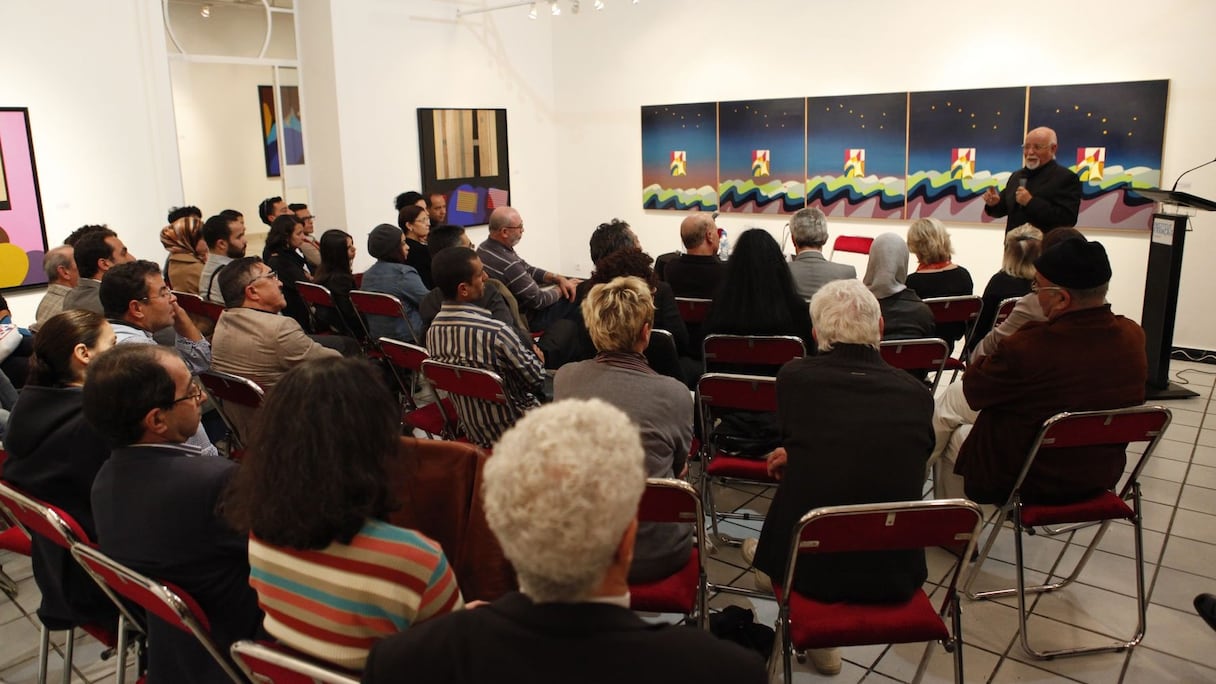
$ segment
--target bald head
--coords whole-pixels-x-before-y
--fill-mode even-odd
[[[685,247],[690,254],[712,254],[717,252],[717,228],[711,215],[702,213],[694,213],[683,220],[680,227],[681,239]]]
[[[492,233],[498,231],[506,226],[519,224],[519,213],[514,209],[510,207],[499,207],[492,212],[489,221],[489,229]]]
[[[1048,127],[1038,127],[1028,132],[1024,141],[1023,150],[1026,168],[1033,170],[1054,159],[1058,144],[1056,133]]]
[[[523,229],[523,222],[518,211],[510,207],[499,207],[492,212],[489,221],[489,238],[499,242],[509,247],[514,247],[522,239]]]

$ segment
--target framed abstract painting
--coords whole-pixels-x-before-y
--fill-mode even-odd
[[[643,209],[715,211],[718,206],[718,160],[717,103],[707,103],[646,106],[641,107],[642,152],[643,158]]]
[[[447,109],[419,108],[417,112],[421,163],[421,174],[424,194],[443,193],[447,199],[447,219],[450,224],[463,226],[484,225],[495,208],[509,205],[510,195],[507,114],[506,109]]]
[[[907,92],[885,94],[814,97],[807,100],[807,169],[806,194],[807,206],[820,208],[827,216],[863,218],[902,218],[904,206],[907,130]]]
[[[793,213],[805,205],[806,165],[806,99],[800,98],[722,102],[719,106],[719,171],[719,206],[722,211],[756,213]]]
[[[28,108],[0,108],[0,290],[43,286],[47,281],[43,268],[43,258],[48,246],[33,148]]]

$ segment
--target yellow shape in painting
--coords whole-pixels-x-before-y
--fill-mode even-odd
[[[770,175],[770,170],[771,154],[770,150],[754,150],[752,157],[752,173],[753,177],[765,177]]]
[[[16,245],[9,243],[2,243],[0,247],[0,287],[11,287],[19,285],[24,281],[29,270],[29,258],[25,251]]]

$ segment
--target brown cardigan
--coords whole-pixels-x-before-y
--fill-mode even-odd
[[[456,575],[464,600],[493,600],[518,588],[514,571],[486,522],[481,496],[482,470],[488,455],[472,444],[401,437],[398,457],[389,474],[402,498],[402,506],[387,518],[390,523],[419,531],[440,544]]]

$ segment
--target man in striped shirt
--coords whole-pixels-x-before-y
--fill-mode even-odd
[[[527,410],[539,405],[536,395],[542,391],[544,378],[542,362],[532,351],[523,345],[509,326],[493,318],[490,312],[473,303],[481,299],[488,276],[476,252],[468,248],[452,247],[437,254],[432,261],[432,277],[444,296],[444,302],[427,333],[427,347],[432,358],[439,361],[494,371],[503,379],[508,401],[504,404],[453,396],[462,428],[469,440],[487,448]]]
[[[514,248],[522,239],[524,224],[518,212],[510,207],[499,207],[490,216],[488,238],[478,247],[477,252],[489,276],[505,283],[516,299],[521,310],[527,316],[532,331],[543,331],[553,322],[563,319],[574,311],[574,301],[579,280],[531,266],[518,255]],[[556,288],[541,289],[544,284],[554,284]]]

